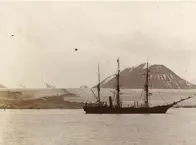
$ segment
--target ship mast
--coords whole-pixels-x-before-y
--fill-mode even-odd
[[[98,65],[98,85],[97,86],[98,96],[97,100],[99,104],[100,102],[100,77],[99,64]]]
[[[146,80],[144,88],[145,86],[145,107],[149,107],[149,100],[148,102],[149,99],[149,95],[148,97],[149,93],[149,85],[148,84],[149,82],[148,77],[149,79],[149,74],[148,61],[147,62],[147,67],[146,72],[147,70],[146,75]]]
[[[117,60],[118,65],[116,79],[117,83],[116,90],[117,91],[116,98],[116,103],[117,107],[121,107],[120,100],[120,79],[119,81],[120,77],[119,79],[120,75],[120,70],[119,57]]]

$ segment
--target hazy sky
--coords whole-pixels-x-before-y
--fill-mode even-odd
[[[164,64],[182,77],[191,81],[196,81],[196,65],[193,63],[196,62],[196,3],[175,3],[167,2],[163,3],[159,2],[93,2],[89,3],[85,2],[55,2],[36,2],[32,3],[28,2],[25,3],[14,2],[10,3],[0,3],[0,82],[8,87],[19,87],[19,84],[24,84],[28,87],[44,87],[44,81],[59,87],[79,87],[83,85],[93,86],[97,82],[97,63],[100,62],[101,75],[102,79],[116,72],[116,60],[119,55],[121,64],[121,69],[142,63],[148,59],[151,64]],[[76,53],[73,48],[79,48]]]

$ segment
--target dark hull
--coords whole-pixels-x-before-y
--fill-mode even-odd
[[[151,107],[145,108],[147,107],[137,108],[131,107],[119,108],[115,108],[99,106],[84,106],[83,109],[86,113],[87,114],[162,114],[167,112],[167,110],[172,106],[168,106],[164,105],[166,106],[157,106]]]

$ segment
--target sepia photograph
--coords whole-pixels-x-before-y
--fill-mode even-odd
[[[189,2],[183,1],[127,1],[96,0],[82,1],[27,1],[0,0],[0,7],[0,134],[0,145],[196,145],[196,132],[194,128],[196,124],[196,64],[196,9],[196,1]]]

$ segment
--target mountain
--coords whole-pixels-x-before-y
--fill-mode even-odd
[[[160,65],[156,64],[154,65],[149,65],[149,71],[150,69],[149,76],[149,87],[152,89],[195,89],[196,87],[196,85],[193,84],[183,79],[176,74],[171,70],[165,66],[164,65]],[[120,82],[121,88],[132,89],[142,89],[145,81],[145,75],[144,75],[146,71],[146,62],[135,67],[127,68],[120,72]],[[116,79],[115,75],[113,75],[108,77],[101,82],[101,88],[115,88],[116,83]]]
[[[0,109],[81,109],[83,105],[83,103],[73,102],[68,101],[64,99],[64,96],[50,96],[48,97],[37,98],[31,99],[10,99],[8,100],[2,99],[0,103]]]
[[[51,88],[49,89],[53,88],[57,88],[56,87],[45,82],[44,82],[46,86],[46,88]]]
[[[84,85],[79,88],[88,88],[88,86],[86,85]]]
[[[6,88],[4,85],[0,84],[0,88]]]

